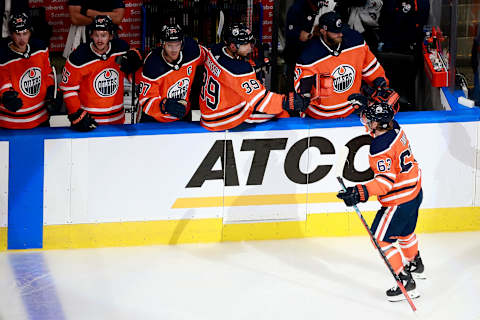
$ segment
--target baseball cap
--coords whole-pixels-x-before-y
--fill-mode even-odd
[[[337,33],[343,32],[344,29],[342,20],[339,14],[334,11],[329,11],[331,12],[324,13],[319,19],[319,26],[323,29],[330,32]]]

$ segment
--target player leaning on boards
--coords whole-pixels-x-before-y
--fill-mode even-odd
[[[424,278],[424,267],[418,249],[418,241],[415,234],[419,208],[422,201],[421,172],[411,150],[409,141],[403,130],[393,118],[395,113],[390,105],[381,102],[377,102],[369,107],[365,107],[361,113],[361,120],[373,137],[369,153],[369,160],[370,166],[374,173],[374,179],[364,185],[360,184],[338,193],[337,197],[343,200],[347,206],[353,206],[360,202],[366,202],[370,196],[377,195],[382,207],[377,213],[371,227],[371,231],[394,270],[399,276],[411,299],[419,296],[414,278]],[[406,299],[398,286],[386,291],[387,299],[391,301],[398,301]],[[400,249],[407,261],[407,265],[403,264],[401,254],[394,245],[397,241]]]
[[[293,92],[286,95],[279,94],[268,91],[258,79],[252,66],[245,58],[252,52],[252,46],[256,40],[250,30],[243,23],[235,23],[226,27],[223,31],[222,37],[223,43],[216,44],[207,54],[205,65],[205,70],[200,97],[201,125],[209,130],[216,131],[230,129],[236,127],[244,122],[255,123],[265,122],[275,117],[289,117],[288,112],[303,112],[308,105],[309,99]]]
[[[191,38],[185,37],[182,28],[177,24],[171,24],[162,26],[161,35],[161,42],[160,46],[152,51],[145,60],[140,83],[140,105],[142,109],[142,113],[140,122],[149,122],[153,121],[164,122],[170,122],[178,120],[184,117],[190,111],[190,94],[193,82],[198,66],[203,65],[206,53],[206,49]]]
[[[295,88],[300,94],[311,93],[312,98],[309,106],[306,111],[309,116],[319,119],[347,117],[355,110],[355,106],[350,103],[349,96],[360,92],[362,80],[368,84],[377,87],[373,82],[377,79],[383,79],[382,83],[387,83],[384,70],[371,51],[360,34],[344,25],[339,15],[335,11],[324,13],[319,19],[319,29],[314,33],[319,35],[312,38],[298,59],[295,70]],[[324,77],[333,77],[333,92],[325,97],[318,93],[322,88],[321,82]]]
[[[98,124],[123,124],[125,116],[123,103],[124,97],[124,76],[136,71],[141,65],[141,55],[135,49],[129,49],[129,45],[122,39],[113,39],[114,25],[111,19],[107,16],[96,16],[90,28],[91,43],[82,44],[70,54],[62,74],[62,82],[60,87],[63,91],[63,96],[67,107],[68,115],[72,128],[78,131],[89,131],[95,129]],[[120,64],[116,62],[118,57],[122,57]]]
[[[10,16],[8,23],[11,41],[0,48],[0,93],[1,97],[0,110],[0,127],[12,129],[28,129],[40,126],[49,126],[49,118],[48,109],[55,109],[62,104],[61,95],[54,98],[56,89],[54,85],[54,78],[49,59],[49,52],[46,44],[39,40],[31,38],[32,30],[30,17],[25,13],[18,13]]]

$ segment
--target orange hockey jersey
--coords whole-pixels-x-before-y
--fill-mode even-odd
[[[124,98],[124,75],[119,66],[115,61],[117,57],[124,54],[129,48],[128,44],[124,41],[120,39],[113,39],[110,43],[110,47],[106,54],[101,56],[94,52],[92,48],[92,44],[82,44],[74,51],[70,55],[65,65],[62,75],[62,81],[60,87],[63,92],[64,100],[69,114],[76,112],[79,108],[83,108],[95,119],[98,124],[123,124],[125,119],[123,102]]]
[[[182,99],[187,101],[187,113],[190,108],[190,94],[197,67],[204,64],[206,52],[204,47],[198,45],[197,42],[190,38],[185,38],[183,48],[176,66],[166,62],[162,55],[162,48],[157,48],[150,53],[145,60],[140,83],[140,105],[143,109],[143,112],[161,122],[169,122],[178,120],[178,118],[160,111],[160,103],[163,98],[175,98]]]
[[[378,195],[379,202],[385,207],[398,205],[409,201],[415,198],[418,194],[421,188],[421,172],[417,162],[414,157],[408,140],[405,134],[396,121],[394,121],[394,129],[374,138],[371,144],[370,149],[369,160],[370,166],[374,172],[374,179],[366,184],[369,195]]]
[[[384,70],[359,33],[351,29],[347,29],[343,34],[343,39],[337,54],[333,51],[318,37],[312,39],[309,44],[302,53],[297,61],[295,72],[295,89],[300,93],[311,93],[312,99],[310,105],[306,111],[309,116],[318,119],[346,117],[354,111],[348,100],[348,96],[354,93],[360,93],[361,83],[364,79],[369,85],[378,77],[382,77],[386,78]],[[333,94],[326,97],[319,97],[318,92],[319,88],[315,88],[311,85],[317,74],[327,74],[333,77]]]
[[[49,116],[44,105],[47,87],[54,84],[52,69],[49,60],[49,54],[48,49],[44,43],[38,40],[31,39],[27,48],[28,55],[24,55],[14,51],[7,45],[0,49],[0,94],[12,89],[19,93],[18,97],[22,100],[23,106],[17,111],[13,113],[0,104],[0,127],[14,129],[28,129],[33,128],[48,120]]]
[[[246,61],[239,59],[235,59],[228,54],[223,46],[219,44],[213,47],[211,51],[208,51],[205,63],[205,70],[200,97],[201,125],[209,130],[218,131],[234,128],[244,122],[262,122],[267,121],[276,116],[285,116],[282,107],[283,95],[268,91],[256,77],[253,67]]]

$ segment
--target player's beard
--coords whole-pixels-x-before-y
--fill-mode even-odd
[[[241,59],[245,59],[253,50],[250,44],[249,43],[249,47],[237,47],[236,55]]]
[[[339,44],[341,44],[343,38],[342,37],[338,37],[334,38],[330,37],[327,33],[326,39],[326,43],[331,47],[335,49],[337,48]]]

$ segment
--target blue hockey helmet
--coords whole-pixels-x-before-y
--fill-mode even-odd
[[[255,43],[255,39],[251,31],[245,24],[241,23],[233,23],[225,28],[222,33],[222,38],[225,44],[229,45],[229,44],[233,43],[236,45],[240,45],[250,43]]]
[[[395,113],[393,109],[389,104],[382,102],[374,102],[372,105],[364,109],[361,113],[361,120],[364,125],[372,122],[376,122],[379,124],[380,128],[387,129],[390,123],[393,119]]]

